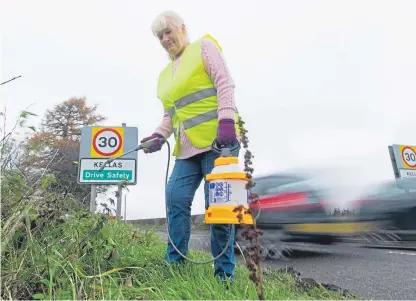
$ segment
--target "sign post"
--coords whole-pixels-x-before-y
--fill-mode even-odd
[[[95,199],[96,201],[96,185],[94,184],[91,185],[90,202],[90,210],[91,212],[95,212],[96,208]]]
[[[118,186],[117,202],[116,213],[116,218],[119,222],[121,219],[121,215],[122,197],[122,186],[120,183]]]
[[[121,213],[122,191],[122,185],[136,185],[137,181],[136,175],[137,171],[137,152],[133,152],[122,158],[117,159],[110,163],[105,163],[108,159],[122,155],[126,151],[136,148],[138,144],[138,131],[137,127],[127,127],[124,122],[121,127],[101,126],[94,126],[84,127],[81,133],[81,137],[78,173],[78,183],[91,185],[90,211],[95,211],[96,185],[118,185],[117,209],[116,213],[117,219],[120,219]],[[105,168],[100,170],[103,166]]]
[[[126,223],[126,194],[124,197],[124,220]]]

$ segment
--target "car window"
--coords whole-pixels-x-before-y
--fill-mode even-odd
[[[310,191],[312,188],[311,184],[311,180],[299,180],[297,181],[281,185],[277,187],[272,187],[267,190],[267,193],[273,193],[294,192],[303,192]]]
[[[395,185],[385,185],[387,186],[383,186],[378,189],[374,191],[369,193],[368,196],[373,197],[388,197],[401,195],[406,193],[407,192],[403,189],[399,188]]]
[[[258,178],[254,178],[254,182],[257,184],[252,188],[252,191],[260,196],[271,194],[273,189],[277,189],[283,185],[287,185],[293,183],[301,181],[301,179],[297,177],[291,176],[269,176],[271,177]]]

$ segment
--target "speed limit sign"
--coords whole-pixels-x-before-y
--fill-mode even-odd
[[[408,167],[415,168],[416,166],[416,151],[412,148],[407,146],[402,148],[402,158],[404,162]]]
[[[123,152],[123,128],[93,128],[92,137],[91,157],[108,157],[117,156]]]

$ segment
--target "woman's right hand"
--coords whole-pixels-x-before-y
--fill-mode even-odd
[[[153,141],[149,147],[143,149],[144,153],[152,153],[161,150],[162,146],[163,145],[165,141],[163,136],[159,134],[156,133],[152,134],[152,135],[141,140],[141,143],[143,143],[152,139],[156,138],[160,138],[162,139],[157,139]]]

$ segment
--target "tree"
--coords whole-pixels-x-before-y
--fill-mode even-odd
[[[27,140],[25,147],[25,152],[23,166],[27,174],[30,174],[32,178],[37,177],[47,168],[55,176],[55,182],[51,185],[49,189],[55,189],[65,195],[69,193],[86,205],[89,201],[88,196],[90,192],[89,186],[77,184],[77,178],[78,166],[74,163],[78,161],[81,131],[84,126],[98,125],[107,118],[97,113],[97,105],[92,106],[88,106],[85,98],[71,98],[53,107],[53,109],[47,110],[41,124],[40,131],[35,134]],[[104,191],[106,187],[99,187],[98,193]]]
[[[97,105],[90,107],[87,106],[85,98],[70,98],[69,100],[57,105],[51,110],[47,110],[42,125],[43,131],[52,134],[61,139],[78,140],[81,134],[82,127],[86,126],[99,124],[106,119],[104,116],[96,114],[97,109]]]

